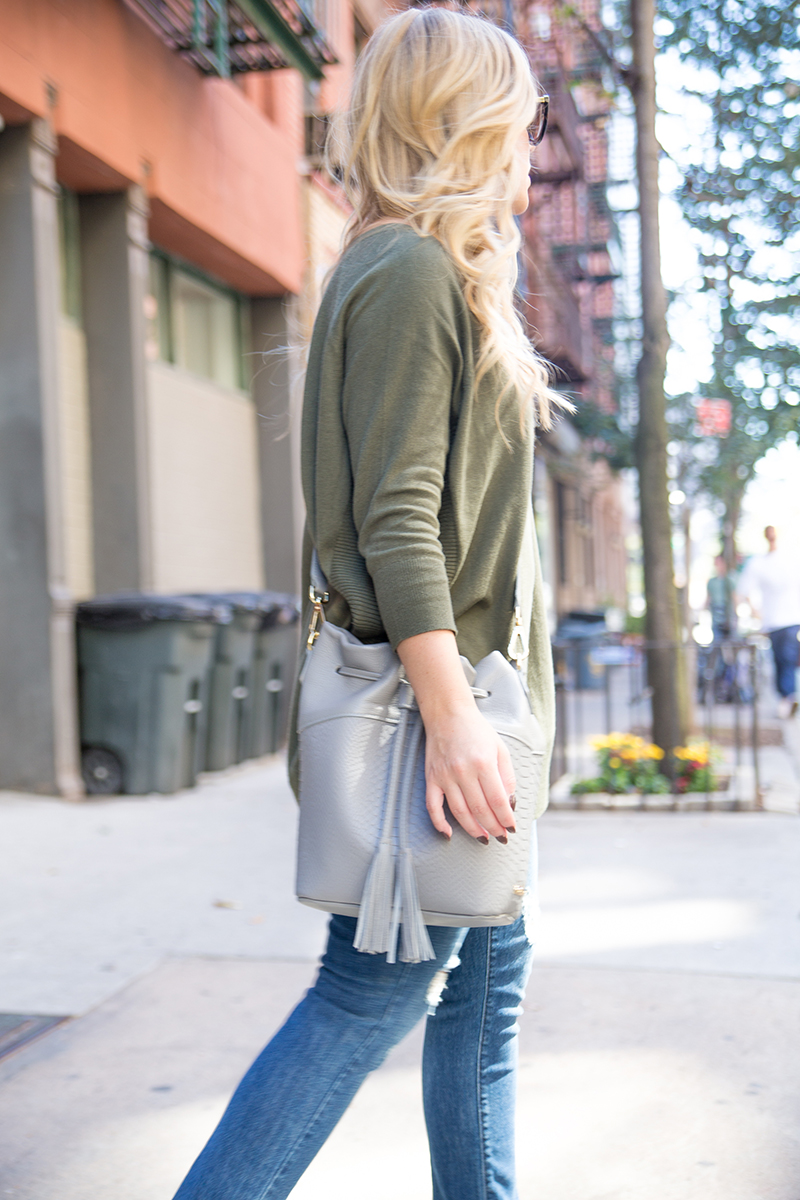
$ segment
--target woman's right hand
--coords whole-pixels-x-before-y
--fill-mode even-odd
[[[435,828],[449,837],[453,833],[444,811],[445,798],[450,812],[468,834],[478,839],[494,836],[502,840],[516,829],[512,801],[515,789],[514,775],[509,753],[503,741],[479,711],[471,697],[471,708],[426,723],[426,807]]]
[[[471,837],[486,840],[491,836],[503,840],[516,828],[512,802],[515,790],[514,774],[508,750],[500,737],[479,711],[466,680],[453,633],[444,629],[416,635],[401,642],[398,651],[419,706],[426,734],[426,806],[434,827],[447,837],[452,836],[452,828],[445,814],[445,799],[452,815]]]

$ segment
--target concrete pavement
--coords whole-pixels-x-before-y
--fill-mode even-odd
[[[250,767],[173,798],[119,798],[73,806],[38,798],[5,796],[0,803],[0,836],[4,857],[0,917],[0,1009],[76,1017],[0,1064],[0,1195],[31,1200],[168,1200],[246,1066],[312,979],[325,918],[294,903],[291,890],[295,810],[278,761]],[[519,1130],[520,1200],[798,1200],[800,1196],[799,1084],[796,1066],[800,1049],[800,820],[777,814],[553,813],[540,822],[543,914],[538,958],[522,1023]],[[295,1200],[427,1200],[430,1194],[419,1092],[417,1030],[368,1082],[293,1196]]]
[[[99,798],[76,805],[0,792],[0,839],[5,850],[0,886],[0,1012],[82,1014],[170,954],[315,959],[323,944],[324,916],[298,905],[293,894],[295,804],[287,787],[282,759],[216,776],[198,788],[173,796]]]

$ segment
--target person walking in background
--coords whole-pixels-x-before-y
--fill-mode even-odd
[[[735,595],[735,584],[729,573],[724,555],[720,554],[715,557],[714,563],[716,574],[709,579],[707,587],[707,606],[711,614],[712,626],[715,641],[721,641],[735,636],[736,630]]]
[[[755,615],[760,618],[762,631],[770,637],[775,667],[776,686],[779,694],[779,715],[783,717],[794,716],[798,710],[796,673],[800,657],[800,644],[797,637],[800,632],[800,554],[778,550],[776,528],[769,524],[763,532],[769,547],[767,553],[752,557],[745,566],[736,589],[738,597],[748,602]]]
[[[434,827],[447,838],[455,821],[476,841],[506,844],[515,831],[515,779],[508,750],[475,704],[459,655],[474,663],[509,646],[516,619],[530,631],[527,675],[532,708],[552,746],[555,708],[551,650],[531,507],[534,425],[550,426],[550,406],[568,403],[550,390],[548,369],[531,346],[513,303],[520,237],[514,218],[527,209],[531,150],[545,133],[548,97],[540,95],[523,50],[509,35],[477,16],[432,7],[399,13],[374,32],[356,67],[353,96],[334,150],[354,209],[341,258],[328,283],[314,327],[306,379],[302,434],[303,481],[307,512],[305,586],[313,544],[330,587],[329,618],[361,641],[392,643],[415,693],[426,735],[427,812]],[[355,949],[356,917],[335,915],[317,981],[243,1078],[216,1130],[178,1191],[178,1200],[285,1200],[346,1109],[365,1077],[427,1012],[423,1067],[423,1094],[435,1200],[516,1200],[514,1129],[518,1017],[533,951],[525,919],[486,928],[428,927],[434,960],[399,962]],[[539,807],[546,803],[547,749]]]
[[[706,604],[711,616],[713,636],[713,645],[707,648],[699,657],[700,678],[699,683],[701,694],[709,682],[708,670],[711,665],[714,696],[718,702],[728,703],[733,701],[737,693],[737,660],[736,651],[726,643],[736,635],[735,585],[733,577],[728,572],[726,560],[723,554],[718,554],[714,559],[715,573],[708,581]]]

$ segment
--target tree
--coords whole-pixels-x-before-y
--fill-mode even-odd
[[[648,643],[648,681],[652,691],[652,740],[668,752],[685,741],[688,730],[689,706],[686,665],[682,651],[678,600],[674,580],[671,518],[668,499],[666,402],[664,384],[669,337],[667,326],[667,298],[661,272],[659,214],[659,167],[660,147],[656,138],[655,17],[654,0],[630,0],[630,28],[625,63],[610,49],[608,31],[593,29],[573,7],[565,11],[597,45],[619,81],[629,89],[633,100],[636,131],[636,169],[640,231],[640,287],[642,311],[641,355],[637,367],[638,421],[634,439],[634,455],[638,476],[646,611],[645,626]]]
[[[708,135],[687,155],[678,201],[695,234],[704,290],[711,297],[717,318],[713,336],[713,373],[705,394],[730,400],[734,414],[729,436],[715,440],[714,452],[699,474],[699,487],[724,503],[723,532],[725,553],[731,564],[743,495],[760,457],[798,424],[800,393],[798,290],[800,251],[796,232],[800,190],[800,6],[781,0],[659,0],[661,49],[678,57],[695,76],[695,85],[684,90],[703,99],[708,115]]]
[[[685,740],[688,722],[685,663],[680,646],[680,622],[674,574],[667,477],[667,431],[664,383],[669,336],[667,329],[667,299],[661,276],[659,216],[659,147],[655,133],[656,97],[654,25],[654,0],[631,0],[631,42],[632,60],[629,76],[636,121],[636,164],[639,195],[642,322],[642,352],[637,368],[639,410],[634,452],[638,469],[646,612],[645,625],[648,642],[648,680],[652,690],[653,740],[668,752]]]
[[[631,434],[621,426],[618,413],[605,411],[590,401],[583,401],[570,419],[582,438],[593,460],[600,458],[605,459],[612,471],[616,472],[634,466]]]

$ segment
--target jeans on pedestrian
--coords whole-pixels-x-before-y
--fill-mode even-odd
[[[330,919],[328,943],[316,982],[244,1076],[218,1126],[175,1196],[175,1200],[284,1200],[342,1116],[367,1074],[380,1065],[391,1050],[427,1012],[423,1057],[423,1099],[431,1156],[434,1200],[516,1200],[514,1137],[518,1018],[533,955],[523,918],[508,926],[463,929],[428,927],[436,958],[433,962],[387,964],[385,955],[362,954],[353,948],[356,919],[335,915]],[[380,1197],[380,1179],[372,1191]]]
[[[776,685],[780,696],[784,698],[794,697],[796,692],[796,672],[800,655],[800,643],[798,643],[798,634],[800,626],[795,625],[787,627],[776,629],[769,633],[775,666],[776,674]]]

